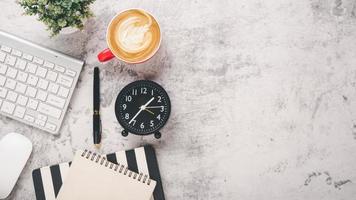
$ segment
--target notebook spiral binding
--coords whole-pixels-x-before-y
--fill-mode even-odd
[[[129,177],[131,177],[136,180],[145,184],[150,185],[151,181],[148,176],[149,175],[145,175],[142,173],[137,173],[129,170],[128,167],[119,163],[120,164],[116,164],[109,162],[106,158],[106,157],[100,155],[87,150],[83,150],[85,151],[80,155],[83,157],[90,160],[95,162],[103,166],[108,167],[111,169]]]

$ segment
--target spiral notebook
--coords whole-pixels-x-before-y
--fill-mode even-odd
[[[156,186],[153,193],[151,200],[165,200],[161,179],[156,156],[154,150],[152,146],[146,145],[148,146],[140,147],[135,149],[108,154],[106,156],[107,160],[116,164],[118,163],[122,163],[127,166],[131,170],[135,172],[140,173],[148,174],[150,178],[151,178],[157,182]],[[70,162],[39,168],[34,170],[32,174],[36,197],[37,200],[55,200],[60,190],[62,185],[66,180],[67,174],[71,164]]]
[[[83,151],[77,151],[67,176],[66,180],[61,188],[57,197],[57,200],[96,200],[101,199],[114,200],[118,199],[127,200],[149,200],[156,185],[156,181],[149,178],[147,174],[140,173],[136,173],[130,170],[124,164],[115,164],[107,160],[105,156],[102,156],[87,150]]]

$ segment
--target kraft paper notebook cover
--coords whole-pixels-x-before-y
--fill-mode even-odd
[[[151,200],[165,200],[159,169],[155,152],[152,146],[146,145],[148,146],[140,147],[135,149],[108,154],[106,156],[107,160],[114,163],[122,163],[127,166],[129,169],[138,173],[143,173],[148,174],[150,178],[156,181],[157,183],[152,196]],[[44,167],[33,170],[32,174],[36,196],[36,200],[55,200],[61,187],[63,182],[65,182],[66,176],[71,164],[70,162],[49,166]]]
[[[108,161],[105,156],[102,156],[87,150],[83,151],[77,151],[73,160],[66,179],[57,196],[57,200],[96,200],[100,199],[113,200],[119,199],[126,200],[149,200],[157,183],[153,180],[152,180],[146,175],[142,173],[139,174],[129,170],[127,167],[122,164],[118,165]]]

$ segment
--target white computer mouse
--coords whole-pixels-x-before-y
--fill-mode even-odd
[[[16,133],[9,133],[3,137],[0,141],[0,199],[4,199],[10,194],[18,179],[32,151],[32,144],[30,140],[24,136],[20,134]]]

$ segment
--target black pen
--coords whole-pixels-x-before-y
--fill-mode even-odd
[[[93,135],[94,145],[98,148],[100,147],[101,139],[101,128],[100,109],[100,85],[99,68],[97,67],[94,68],[93,87]]]

